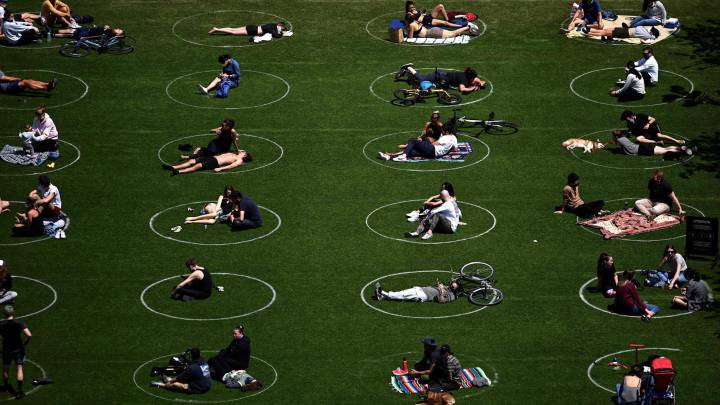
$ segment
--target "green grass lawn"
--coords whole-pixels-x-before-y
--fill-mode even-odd
[[[604,45],[598,42],[566,39],[556,33],[568,10],[562,2],[446,1],[447,8],[476,11],[488,29],[467,45],[419,47],[386,42],[388,20],[404,6],[402,1],[104,1],[70,2],[79,14],[94,15],[96,23],[122,27],[137,40],[137,51],[127,55],[92,54],[75,60],[58,54],[59,39],[19,48],[0,47],[0,71],[40,80],[59,79],[53,94],[0,95],[0,142],[18,145],[17,133],[31,121],[35,105],[46,104],[61,133],[60,157],[54,168],[0,165],[0,195],[17,209],[44,171],[62,191],[63,209],[72,220],[65,240],[11,238],[12,215],[0,215],[0,259],[8,261],[19,295],[15,306],[33,332],[25,383],[46,373],[55,383],[32,391],[23,401],[40,404],[161,403],[165,401],[245,401],[249,403],[410,404],[417,399],[393,392],[388,384],[391,369],[419,359],[425,334],[450,344],[465,367],[481,366],[494,383],[490,388],[457,392],[458,404],[608,403],[622,372],[606,366],[615,357],[629,363],[628,343],[646,344],[642,353],[671,356],[678,373],[678,404],[711,404],[720,396],[720,330],[717,311],[659,318],[648,323],[603,312],[609,302],[582,285],[594,278],[596,259],[603,251],[613,255],[618,269],[654,269],[668,240],[684,251],[684,226],[610,241],[577,225],[574,216],[553,214],[568,172],[580,174],[584,200],[605,199],[613,210],[644,196],[653,168],[662,168],[689,215],[720,216],[719,53],[714,2],[696,0],[664,2],[670,13],[682,21],[681,32],[653,47],[662,69],[660,83],[644,100],[621,105],[607,94],[628,60],[640,58],[641,47]],[[520,132],[505,136],[463,131],[458,140],[470,142],[474,150],[464,162],[395,163],[377,160],[377,151],[392,150],[418,133],[435,108],[447,119],[454,112],[432,99],[406,107],[392,105],[393,91],[404,86],[391,77],[407,61],[428,69],[475,67],[493,86],[463,97],[462,114],[484,119],[490,112],[520,125]],[[252,340],[251,373],[266,384],[257,396],[216,386],[207,395],[188,397],[149,388],[150,368],[195,345],[207,356],[229,344],[234,325],[243,324]],[[590,154],[563,149],[560,143],[573,136],[608,142],[625,106],[657,117],[664,130],[699,147],[696,155],[678,162],[618,155],[606,149]],[[371,301],[374,279],[390,290],[431,284],[471,261],[490,263],[505,298],[502,304],[480,310],[463,298],[449,305]],[[179,144],[206,145],[212,128],[227,117],[236,120],[240,146],[253,154],[255,160],[228,173],[195,173],[173,177],[159,166],[179,161]],[[217,196],[229,183],[262,206],[263,228],[233,233],[224,225],[186,225],[179,234],[169,230]],[[455,235],[437,235],[427,241],[403,237],[416,226],[403,216],[436,191],[444,180],[453,182],[466,223]],[[202,302],[179,302],[168,299],[188,257],[196,257],[226,290]],[[291,22],[295,36],[253,45],[245,38],[206,35],[212,26],[270,22],[276,16]],[[196,84],[207,84],[218,70],[217,56],[226,53],[238,58],[244,75],[240,85],[223,101],[200,94]],[[687,261],[719,292],[720,278],[711,258],[692,258]],[[646,288],[639,294],[663,309],[662,315],[681,315],[670,307],[671,291]],[[640,8],[638,1],[605,0],[603,7],[631,13]],[[12,10],[35,10],[36,1],[12,0]]]

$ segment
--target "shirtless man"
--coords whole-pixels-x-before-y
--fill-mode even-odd
[[[214,156],[202,156],[188,160],[180,164],[174,166],[163,163],[162,167],[167,170],[171,170],[173,176],[180,174],[190,173],[200,170],[212,170],[216,173],[232,169],[252,160],[252,156],[244,150],[241,150],[237,153],[225,153]]]

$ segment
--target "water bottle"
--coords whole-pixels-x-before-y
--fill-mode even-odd
[[[52,38],[52,33],[50,29],[48,29],[47,32],[47,41],[48,43],[51,42]]]

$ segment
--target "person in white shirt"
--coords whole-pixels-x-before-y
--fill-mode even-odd
[[[43,104],[36,108],[31,127],[35,134],[32,139],[34,150],[37,152],[50,152],[48,157],[53,160],[59,158],[58,144],[59,138],[59,133],[55,124],[51,117],[46,112],[46,108]]]
[[[618,101],[622,102],[643,99],[646,93],[645,85],[641,74],[636,69],[634,61],[629,61],[626,66],[628,74],[623,85],[620,89],[610,91],[610,96],[617,97]]]
[[[634,63],[636,67],[636,70],[640,72],[643,78],[645,86],[653,87],[656,86],[659,80],[659,65],[651,48],[647,46],[643,51],[643,57]]]
[[[36,209],[41,216],[50,217],[56,217],[61,214],[62,203],[59,189],[52,183],[47,175],[39,175],[39,183],[36,189],[31,192],[28,197],[33,203],[34,208]]]
[[[435,159],[443,156],[451,151],[456,150],[458,145],[457,138],[454,134],[445,132],[436,140],[426,132],[421,137],[408,140],[407,144],[402,145],[398,145],[401,151],[397,152],[379,152],[378,157],[382,160],[405,161],[412,158],[419,157],[427,159]]]
[[[23,21],[16,21],[14,13],[8,13],[3,20],[2,25],[2,32],[3,38],[8,45],[19,45],[33,42],[40,34],[40,30],[32,25],[33,24]]]
[[[417,237],[421,235],[421,239],[425,240],[429,239],[433,236],[433,232],[446,233],[452,234],[456,232],[462,214],[458,206],[455,198],[451,196],[447,190],[442,190],[440,195],[443,202],[440,206],[433,208],[425,219],[421,221],[416,231],[406,233],[406,237]]]
[[[677,283],[684,284],[688,281],[685,276],[685,272],[688,268],[687,264],[683,256],[679,253],[676,250],[672,244],[667,244],[658,268],[659,269],[666,265],[669,267],[668,277],[669,281],[667,285],[667,289],[672,289]]]

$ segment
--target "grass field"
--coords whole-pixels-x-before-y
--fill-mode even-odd
[[[23,401],[41,404],[164,403],[159,399],[284,404],[411,404],[415,399],[392,392],[388,377],[404,356],[416,361],[425,334],[450,344],[464,366],[481,366],[495,383],[490,388],[457,394],[459,404],[610,403],[610,389],[622,376],[604,365],[614,356],[629,362],[628,343],[643,343],[672,358],[677,371],[678,404],[711,404],[720,397],[720,328],[717,311],[658,319],[649,323],[605,313],[585,304],[577,292],[595,276],[595,262],[601,251],[614,255],[618,269],[654,268],[661,256],[665,241],[641,242],[636,239],[672,239],[683,252],[684,227],[608,242],[576,225],[574,216],[552,214],[569,171],[581,175],[585,200],[606,199],[614,209],[645,195],[651,167],[662,167],[689,214],[720,215],[719,118],[720,58],[716,2],[706,0],[664,1],[671,15],[683,21],[680,33],[654,46],[663,72],[659,86],[635,109],[656,116],[666,131],[693,141],[700,149],[695,157],[676,166],[656,159],[565,151],[559,143],[574,136],[608,139],[623,109],[606,94],[627,60],[639,58],[641,48],[566,39],[556,33],[568,9],[563,1],[447,1],[447,8],[475,10],[488,29],[468,45],[421,47],[401,46],[384,41],[387,21],[404,3],[400,1],[109,1],[77,0],[70,4],[81,14],[93,15],[97,23],[120,26],[137,39],[137,51],[128,55],[91,55],[77,60],[58,55],[61,40],[14,49],[0,47],[0,70],[39,79],[59,78],[59,86],[50,97],[0,96],[0,142],[12,143],[38,103],[46,103],[60,131],[62,156],[50,177],[59,188],[71,223],[65,240],[50,239],[22,245],[8,235],[12,216],[0,215],[0,257],[8,262],[16,281],[18,314],[27,315],[54,304],[43,312],[24,318],[35,336],[28,349],[27,383],[45,371],[55,382],[30,393]],[[521,126],[517,135],[468,137],[475,150],[465,163],[387,163],[375,159],[376,152],[404,141],[427,120],[435,101],[404,108],[389,104],[395,84],[389,74],[408,61],[420,67],[476,68],[494,89],[466,97],[463,113],[484,118],[490,111]],[[217,386],[208,394],[189,398],[149,388],[149,368],[194,345],[209,354],[229,344],[233,325],[245,324],[255,358],[249,371],[267,385],[256,397]],[[380,279],[389,289],[429,283],[472,260],[492,264],[506,299],[501,304],[462,316],[446,317],[478,309],[463,299],[450,305],[370,302],[371,280]],[[172,177],[159,164],[177,160],[177,144],[208,142],[208,131],[225,118],[236,119],[241,144],[256,155],[253,163],[226,174],[197,173]],[[192,206],[196,210],[214,198],[230,183],[263,206],[264,228],[235,234],[220,225],[170,232]],[[402,216],[445,181],[453,182],[468,225],[455,234],[407,244],[402,234],[413,228]],[[226,291],[204,302],[179,303],[165,298],[191,255],[214,272]],[[252,46],[242,38],[205,36],[210,26],[268,22],[274,15],[291,22],[295,36]],[[247,75],[226,101],[198,95],[195,84],[211,80],[219,53],[235,55]],[[38,169],[0,164],[0,197],[19,202],[36,185]],[[671,292],[646,288],[641,294],[664,309],[661,315],[680,315],[669,307]],[[720,280],[711,260],[688,260],[719,292]],[[642,2],[604,0],[603,7],[634,13]],[[11,0],[12,10],[35,10],[38,1]],[[608,303],[585,289],[586,300],[603,310]],[[692,86],[710,98],[682,98]],[[453,112],[440,108],[445,119]]]

